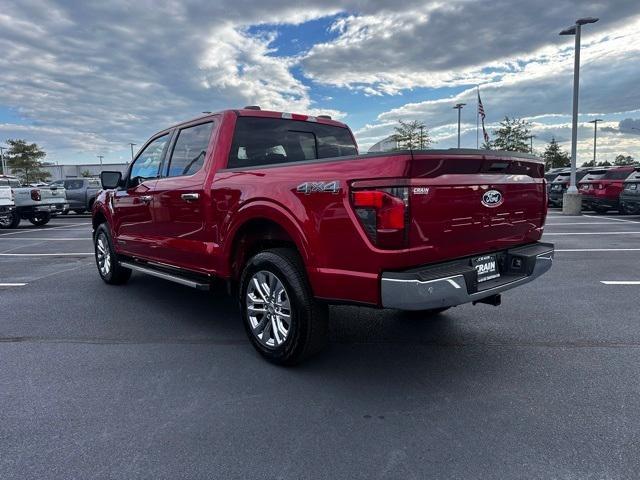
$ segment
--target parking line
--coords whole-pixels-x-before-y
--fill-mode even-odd
[[[615,222],[576,222],[574,223],[546,223],[545,226],[555,226],[574,225],[615,225]]]
[[[612,217],[598,216],[588,215],[584,215],[584,217],[600,219],[607,219],[620,222],[631,223],[640,223],[640,221],[633,220],[623,219]]]
[[[640,285],[640,281],[602,281],[600,282],[606,285]]]
[[[640,251],[640,248],[594,248],[592,249],[555,249],[554,252],[623,252],[636,251]]]
[[[82,238],[21,238],[18,240],[23,241],[27,240],[40,241],[91,241],[91,238],[84,238],[80,237]],[[17,240],[15,239],[6,239],[0,238],[0,240]]]
[[[0,287],[12,287],[25,286],[28,284],[24,283],[0,283]]]
[[[68,229],[72,229],[72,227],[80,227],[89,226],[92,224],[88,223],[83,223],[85,224],[69,224],[64,226],[60,226],[48,228],[44,229],[47,230],[60,229],[64,228]],[[14,232],[0,234],[0,237],[4,236],[15,235],[25,233],[30,233],[38,231],[39,230],[33,229],[27,229],[23,230],[19,230]]]
[[[95,254],[92,252],[90,253],[0,253],[0,256],[8,256],[29,257],[52,256],[92,256]]]
[[[619,235],[636,234],[640,234],[640,231],[623,231],[621,232],[570,232],[560,233],[556,232],[552,233],[546,233],[543,235],[549,236],[572,235]]]

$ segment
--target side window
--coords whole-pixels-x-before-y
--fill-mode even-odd
[[[190,175],[194,174],[203,167],[212,130],[213,122],[209,122],[180,130],[172,152],[168,167],[167,176],[172,177]]]
[[[131,168],[129,176],[128,185],[132,186],[144,182],[142,181],[153,179],[158,177],[160,165],[162,160],[162,155],[170,135],[166,134],[151,142],[139,155],[134,162]]]
[[[89,180],[88,183],[88,187],[91,188],[96,188],[101,189],[101,184],[99,180]]]

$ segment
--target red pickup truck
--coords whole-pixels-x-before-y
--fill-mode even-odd
[[[158,132],[143,146],[124,176],[117,172],[102,172],[103,189],[92,208],[96,261],[101,278],[108,284],[123,284],[135,270],[204,290],[222,279],[238,295],[243,321],[252,344],[269,360],[283,364],[293,364],[319,350],[327,338],[328,303],[348,303],[377,307],[434,312],[471,301],[499,305],[501,292],[531,281],[552,267],[553,245],[539,242],[545,226],[547,198],[543,163],[535,157],[507,152],[468,150],[403,151],[358,155],[355,139],[346,125],[328,118],[266,111],[254,107],[211,114]]]

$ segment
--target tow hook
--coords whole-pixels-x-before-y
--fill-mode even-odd
[[[479,303],[491,305],[496,307],[501,305],[501,296],[500,294],[496,294],[473,302],[472,301],[473,305],[479,304]]]

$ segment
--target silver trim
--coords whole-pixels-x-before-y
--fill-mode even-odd
[[[183,193],[185,194],[181,194],[182,201],[183,200],[188,202],[193,201],[194,201],[199,199],[199,194],[197,193]]]
[[[188,279],[165,272],[160,271],[133,263],[121,261],[119,262],[121,266],[126,268],[170,281],[200,290],[210,290],[210,284]]]
[[[530,282],[545,273],[551,268],[553,262],[554,250],[536,255],[536,263],[532,274],[470,295],[463,275],[450,276],[432,280],[422,281],[415,279],[407,279],[385,278],[384,272],[381,279],[381,299],[383,307],[405,310],[424,310],[454,306],[479,300]]]

